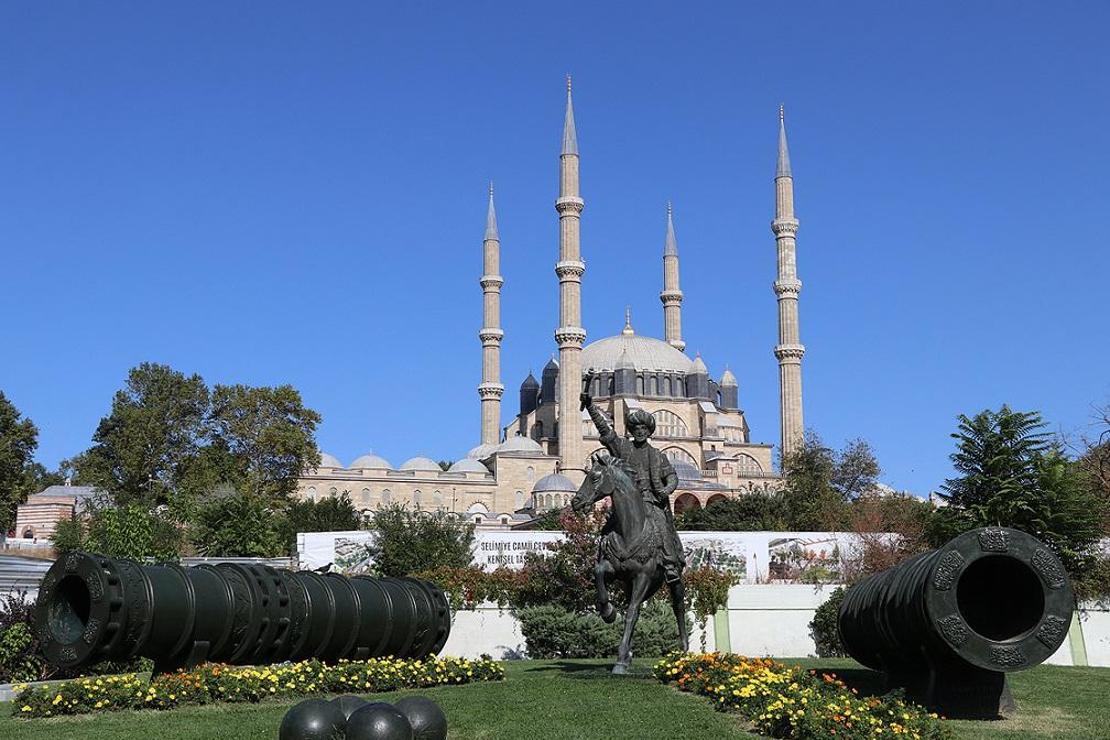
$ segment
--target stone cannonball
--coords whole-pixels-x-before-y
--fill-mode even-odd
[[[279,731],[279,740],[331,740],[342,738],[347,719],[338,705],[320,699],[311,699],[300,702],[289,709],[283,717]]]
[[[414,740],[445,740],[447,733],[447,718],[438,704],[429,698],[422,696],[414,696],[405,698],[395,703],[395,707],[407,717],[413,729]]]
[[[414,740],[413,729],[405,715],[389,704],[376,702],[364,706],[353,713],[347,721],[346,740]]]

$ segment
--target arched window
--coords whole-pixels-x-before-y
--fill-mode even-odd
[[[656,421],[656,435],[666,437],[688,437],[688,432],[687,427],[684,421],[677,415],[670,411],[664,409],[656,412],[653,415]]]
[[[422,495],[420,490],[414,490],[412,494],[412,505],[414,509],[421,509]]]
[[[595,396],[601,396],[601,377],[598,375],[593,378],[592,387],[592,394]]]
[[[382,505],[387,505],[391,503],[391,493],[389,489],[382,490],[381,501]]]
[[[699,467],[696,459],[691,454],[679,447],[666,447],[661,452],[672,461],[679,461],[687,463],[695,467]]]
[[[338,496],[338,491],[336,487],[331,487],[328,492],[330,497],[334,498]]]
[[[314,486],[307,488],[306,495],[306,499],[309,501],[315,501],[317,496],[317,490]]]
[[[369,504],[371,493],[370,488],[363,488],[361,492],[360,501],[361,504],[365,505]]]
[[[664,377],[664,381],[663,385],[664,395],[668,397],[672,396],[673,394],[672,377],[668,375]]]
[[[652,396],[657,396],[659,388],[658,387],[658,377],[654,374],[649,377],[649,394]]]
[[[439,490],[435,490],[432,495],[432,503],[436,510],[442,510],[444,506],[443,498],[442,494]]]
[[[759,462],[753,457],[745,453],[741,453],[737,458],[737,466],[741,473],[764,473],[763,469]]]
[[[644,377],[642,373],[637,374],[636,383],[637,395],[644,396]]]
[[[610,375],[608,379],[608,394],[613,396],[615,387],[615,381],[614,376]]]
[[[527,466],[526,473],[528,482],[534,482],[535,478],[535,468],[532,466]]]
[[[29,527],[24,530],[23,535],[22,535],[24,539],[34,539],[34,533],[33,528]]]
[[[514,498],[515,509],[519,509],[523,508],[524,504],[524,496],[522,491],[516,491]]]

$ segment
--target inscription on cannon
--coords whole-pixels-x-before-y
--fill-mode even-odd
[[[1006,552],[1008,549],[1008,538],[1007,534],[1004,530],[993,528],[987,528],[982,530],[978,533],[978,537],[980,544],[982,550],[988,552]]]
[[[1063,586],[1065,581],[1065,575],[1063,569],[1055,558],[1046,549],[1037,549],[1032,556],[1030,563],[1034,569],[1038,571],[1052,589],[1057,589]]]
[[[951,588],[961,570],[965,564],[965,560],[959,552],[954,551],[950,551],[943,556],[937,565],[933,580],[934,587],[939,590],[947,590]]]
[[[953,645],[959,646],[967,641],[969,634],[967,626],[959,616],[955,615],[950,615],[937,621],[938,627],[946,639]]]

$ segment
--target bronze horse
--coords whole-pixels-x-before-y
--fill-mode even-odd
[[[642,604],[660,588],[664,581],[662,539],[666,534],[667,522],[660,510],[644,500],[633,481],[634,471],[618,458],[602,454],[591,457],[592,465],[571,504],[574,511],[581,514],[603,498],[610,497],[612,502],[610,518],[603,531],[594,572],[596,585],[596,605],[602,620],[612,623],[616,617],[616,610],[610,602],[608,585],[615,580],[623,584],[629,597],[623,636],[612,672],[618,674],[626,673],[632,658],[631,641]],[[682,650],[688,650],[683,587],[680,579],[669,586],[672,607],[677,621]]]

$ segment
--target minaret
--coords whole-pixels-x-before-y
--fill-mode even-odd
[[[664,289],[659,295],[664,307],[665,341],[680,351],[684,350],[685,344],[681,335],[681,304],[683,300],[683,294],[679,286],[679,263],[677,247],[673,224],[671,204],[668,200],[666,231],[663,257]]]
[[[794,214],[793,182],[786,139],[783,109],[780,105],[778,157],[775,179],[776,206],[774,219],[771,224],[777,246],[777,279],[773,285],[778,303],[779,342],[774,350],[780,369],[781,452],[785,455],[797,450],[804,433],[801,379],[801,363],[805,350],[799,336],[798,299],[802,284],[797,276],[796,257],[796,235],[799,223]]]
[[[561,472],[581,471],[583,467],[582,454],[582,429],[579,398],[582,391],[581,350],[587,336],[581,320],[581,282],[585,267],[580,250],[580,216],[584,206],[579,190],[579,160],[571,93],[571,80],[568,75],[566,109],[560,160],[560,185],[559,196],[555,205],[560,221],[559,260],[554,268],[559,280],[559,325],[554,334],[559,350],[559,378],[558,399],[559,407],[558,446]]]
[[[484,255],[484,267],[480,282],[483,292],[483,325],[479,332],[482,348],[482,381],[478,388],[481,404],[481,443],[485,445],[497,445],[500,441],[500,408],[504,387],[500,382],[500,348],[504,333],[500,327],[500,293],[503,279],[500,273],[500,244],[494,204],[492,181],[489,187],[489,199],[483,249]]]

